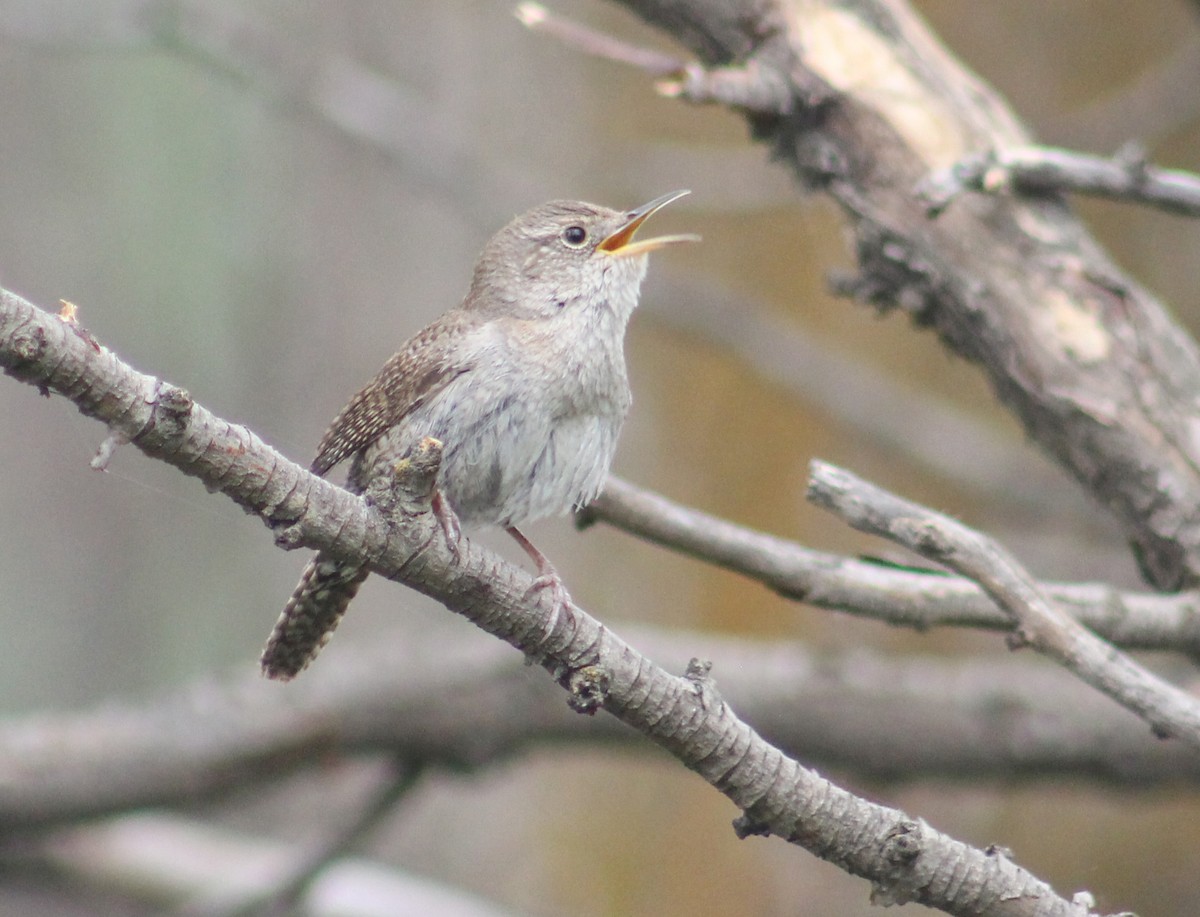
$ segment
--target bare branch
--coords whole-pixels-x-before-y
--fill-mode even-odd
[[[130,898],[177,917],[207,917],[228,912],[232,903],[268,893],[281,869],[296,852],[289,843],[241,834],[164,812],[143,812],[96,824],[76,827],[53,834],[22,858],[32,865],[46,867],[80,885],[116,889]],[[404,902],[404,914],[434,914],[455,917],[517,917],[511,910],[433,880],[359,858],[341,858],[324,872],[304,899],[303,913],[318,917],[360,917],[397,912],[397,902]]]
[[[1160,738],[1176,738],[1200,748],[1200,704],[1195,697],[1162,680],[1096,636],[1054,606],[1015,559],[999,545],[953,519],[896,496],[830,464],[813,461],[808,495],[810,502],[833,511],[854,528],[885,537],[975,580],[1017,625],[1015,646],[1027,645],[1052,658],[1086,682],[1145,719]]]
[[[566,17],[553,13],[541,4],[533,2],[521,2],[515,9],[516,18],[529,29],[549,35],[581,52],[608,60],[633,66],[655,76],[663,76],[680,72],[686,67],[686,62],[681,59],[650,49],[628,43],[609,35],[587,27]]]
[[[363,501],[289,463],[250,432],[219,420],[175,387],[138,373],[63,321],[5,291],[0,293],[0,365],[8,374],[45,390],[67,395],[84,414],[101,420],[148,455],[175,465],[282,531],[288,546],[305,545],[354,562],[425,593],[546,668],[570,692],[576,710],[606,710],[656,743],[723,793],[744,812],[734,825],[740,835],[775,834],[872,881],[877,900],[922,902],[954,914],[1000,914],[987,902],[1006,901],[1005,912],[1078,917],[1081,908],[1056,895],[1049,886],[1004,857],[964,845],[895,810],[859,799],[783,754],[732,712],[699,667],[690,664],[688,678],[670,675],[574,605],[556,606],[553,598],[532,590],[533,577],[463,539],[453,551],[430,512],[386,517]],[[1012,902],[1027,903],[1022,912]]]
[[[755,579],[784,596],[812,605],[922,630],[940,625],[1010,631],[1015,624],[973,581],[963,578],[902,570],[809,549],[790,541],[764,534],[678,504],[612,476],[603,494],[578,516],[581,526],[597,519],[648,540]],[[1115,644],[1132,649],[1176,650],[1200,658],[1200,596],[1195,591],[1173,595],[1122,592],[1102,584],[1044,584],[1041,588],[1080,623]]]
[[[324,655],[321,664],[283,690],[255,675],[234,675],[218,683],[209,678],[164,697],[63,714],[41,713],[0,721],[0,821],[5,833],[25,832],[136,808],[188,804],[286,777],[330,758],[377,754],[457,771],[489,767],[539,747],[575,745],[650,747],[614,718],[582,718],[568,710],[561,693],[497,641],[420,637],[409,630]],[[1133,788],[1200,779],[1200,759],[1185,744],[1156,742],[1140,720],[1070,676],[1030,655],[995,659],[815,653],[801,643],[764,642],[638,629],[631,634],[648,655],[679,671],[696,652],[719,661],[722,690],[732,704],[773,743],[821,767],[871,780],[972,779],[1025,780],[1063,775]]]
[[[328,835],[312,849],[297,852],[288,871],[276,881],[274,886],[230,907],[206,908],[203,917],[265,917],[291,913],[311,891],[323,872],[335,862],[346,857],[391,814],[419,783],[425,771],[423,765],[389,760],[379,774],[368,798],[362,802],[345,823],[326,830]]]
[[[1104,198],[1148,204],[1176,214],[1195,217],[1200,215],[1200,176],[1187,172],[1154,167],[1147,162],[1140,147],[1129,147],[1111,159],[1066,150],[1043,147],[1022,147],[969,156],[948,169],[933,173],[921,183],[919,193],[928,201],[930,213],[936,215],[943,211],[957,195],[966,190],[994,193],[1009,189],[1022,193],[1051,193],[1070,191]]]
[[[914,188],[922,177],[980,150],[1020,148],[1031,140],[1003,101],[945,50],[908,6],[896,0],[821,0],[802,4],[750,1],[676,3],[671,0],[622,0],[623,4],[689,47],[705,67],[735,70],[761,83],[758,99],[771,99],[782,85],[790,93],[773,108],[740,106],[754,132],[805,186],[825,190],[843,207],[855,239],[861,274],[841,290],[883,308],[903,308],[921,325],[934,327],[950,349],[983,367],[998,394],[1030,434],[1120,520],[1148,582],[1160,589],[1178,589],[1200,581],[1200,443],[1196,393],[1200,391],[1200,351],[1163,306],[1115,267],[1066,208],[1058,200],[975,195],[931,222]]]

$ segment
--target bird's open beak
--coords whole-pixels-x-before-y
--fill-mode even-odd
[[[599,245],[597,249],[612,256],[625,256],[646,253],[665,246],[681,243],[700,241],[700,236],[692,234],[667,235],[634,242],[633,237],[640,226],[653,214],[670,203],[690,193],[686,190],[678,190],[662,196],[629,212],[623,225],[606,238]]]

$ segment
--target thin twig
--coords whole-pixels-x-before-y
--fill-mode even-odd
[[[271,892],[227,911],[220,917],[268,917],[293,913],[297,905],[323,871],[333,862],[347,855],[384,821],[419,782],[426,771],[424,764],[390,760],[383,774],[378,775],[377,783],[368,799],[361,804],[349,822],[334,829],[311,850],[303,852]],[[207,911],[203,917],[219,917]]]
[[[684,71],[687,61],[658,51],[629,43],[554,13],[537,2],[521,2],[513,12],[519,21],[529,29],[544,33],[575,49],[591,56],[633,66],[654,76],[666,76]]]
[[[1174,737],[1200,748],[1200,705],[1196,698],[1157,677],[1073,620],[1049,601],[1032,578],[1004,548],[960,522],[889,493],[844,470],[816,460],[810,465],[809,501],[830,510],[857,530],[886,537],[975,581],[1017,624],[1014,646],[1027,645],[1061,663],[1068,670],[1143,718],[1160,738]]]
[[[948,169],[929,176],[918,191],[928,201],[930,214],[938,214],[963,190],[972,190],[992,193],[1005,189],[1026,193],[1073,192],[1105,198],[1146,204],[1177,214],[1194,217],[1200,216],[1200,176],[1189,172],[1159,168],[1148,164],[1140,148],[1131,145],[1112,159],[1049,147],[1028,146],[967,157]]]
[[[269,878],[294,851],[294,843],[216,826],[200,819],[151,809],[58,831],[35,844],[28,844],[17,863],[58,886],[69,884],[84,899],[90,889],[100,889],[102,902],[117,894],[123,905],[119,913],[168,913],[168,903],[183,900],[211,900],[248,895],[269,885]],[[515,917],[512,909],[441,881],[363,858],[344,857],[324,870],[299,910],[290,913],[307,917],[372,917],[415,914],[462,917]],[[104,905],[90,900],[86,913],[111,913]],[[11,885],[11,860],[6,863],[6,888]],[[44,907],[23,911],[46,914]]]
[[[787,113],[793,108],[793,85],[770,68],[760,68],[752,58],[733,66],[709,67],[629,43],[553,13],[536,2],[522,2],[515,10],[516,17],[530,29],[542,32],[588,55],[635,67],[657,78],[655,89],[660,95],[697,104],[723,104],[757,113],[775,115]],[[815,95],[809,102],[818,101]]]

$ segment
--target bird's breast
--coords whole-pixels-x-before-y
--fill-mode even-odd
[[[613,458],[620,430],[631,401],[621,347],[591,346],[585,341],[571,346],[559,337],[536,342],[526,338],[517,349],[501,343],[479,353],[480,360],[435,396],[419,405],[367,452],[359,475],[366,479],[428,435],[443,441],[443,456],[438,485],[464,524],[518,525],[537,518],[563,514],[592,500],[602,487]]]

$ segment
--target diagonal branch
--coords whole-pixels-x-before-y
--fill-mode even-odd
[[[586,54],[635,67],[655,76],[666,76],[683,72],[687,65],[686,61],[651,49],[631,44],[552,12],[539,3],[526,1],[518,4],[514,12],[517,19],[529,29],[541,32]]]
[[[375,776],[375,784],[368,798],[361,802],[345,823],[326,829],[326,835],[311,849],[297,851],[284,874],[278,878],[274,886],[222,910],[209,911],[205,917],[269,917],[295,912],[320,878],[334,863],[346,857],[386,820],[421,781],[425,769],[422,765],[392,760],[385,763],[385,770]]]
[[[903,309],[921,326],[934,328],[952,351],[981,366],[1000,399],[1019,419],[1028,433],[1120,520],[1148,583],[1169,591],[1200,582],[1200,443],[1196,393],[1200,391],[1200,349],[1162,304],[1119,270],[1060,199],[968,194],[934,221],[916,189],[921,179],[980,151],[1027,146],[1031,138],[1001,98],[951,56],[903,0],[735,0],[681,3],[676,0],[621,0],[622,4],[691,49],[715,90],[706,97],[738,109],[776,160],[788,166],[801,186],[825,191],[839,204],[853,233],[860,274],[840,290],[883,309]],[[679,95],[703,101],[705,94],[680,87]]]
[[[372,571],[415,588],[525,653],[570,691],[573,708],[590,713],[603,708],[659,745],[729,798],[744,812],[735,825],[740,835],[775,834],[872,882],[877,901],[925,903],[954,914],[1032,914],[1077,917],[1087,910],[1056,895],[1049,886],[1006,858],[965,845],[894,809],[870,803],[829,782],[767,743],[719,697],[703,663],[694,660],[684,678],[670,675],[575,605],[558,610],[552,597],[531,590],[533,577],[463,539],[453,552],[429,512],[404,513],[389,520],[374,507],[292,464],[247,430],[217,418],[176,387],[133,370],[79,329],[6,291],[0,293],[0,368],[43,391],[64,394],[86,415],[105,422],[112,433],[197,478],[278,529],[285,545],[317,548],[370,567]]]
[[[20,864],[77,890],[83,913],[156,913],[179,917],[228,917],[240,901],[267,896],[295,853],[296,843],[215,826],[191,817],[166,812],[146,811],[55,832],[21,853]],[[273,913],[314,917],[377,917],[381,914],[394,915],[430,914],[451,917],[519,917],[510,909],[430,878],[361,857],[343,856],[323,871],[296,907]],[[93,888],[120,895],[120,909],[111,911],[88,897]],[[45,914],[45,908],[34,911],[26,907],[23,912]]]
[[[1053,605],[1030,576],[1003,547],[953,519],[896,496],[834,466],[813,461],[808,495],[810,502],[830,510],[858,530],[885,537],[978,582],[985,592],[1012,618],[1015,625],[1013,647],[1027,645],[1059,662],[1068,670],[1146,720],[1159,738],[1176,738],[1200,748],[1200,704],[1195,697],[1156,676],[1096,636]]]

